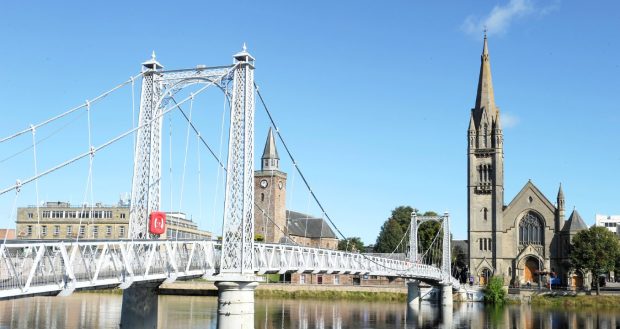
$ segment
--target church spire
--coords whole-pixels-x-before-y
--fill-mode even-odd
[[[279,158],[276,147],[275,140],[273,134],[271,126],[269,130],[264,150],[261,160],[261,170],[279,170]]]
[[[556,231],[560,231],[560,225],[564,225],[565,215],[565,199],[562,187],[562,186],[561,182],[560,184],[557,196],[557,214],[556,227]]]
[[[481,59],[480,73],[476,100],[475,109],[480,110],[484,108],[488,114],[494,117],[496,113],[492,80],[491,74],[491,70],[486,33],[485,31],[483,49]]]

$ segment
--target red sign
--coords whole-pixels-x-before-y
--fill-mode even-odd
[[[149,219],[149,232],[152,234],[160,235],[164,233],[165,231],[166,214],[163,212],[156,211],[151,213]]]

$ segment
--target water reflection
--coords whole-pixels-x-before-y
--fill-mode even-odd
[[[293,300],[257,299],[255,309],[255,329],[290,328],[310,329],[339,328],[468,328],[553,329],[566,328],[571,329],[620,328],[620,311],[608,310],[554,310],[542,308],[532,308],[528,305],[512,306],[501,308],[486,307],[479,303],[455,304],[453,308],[443,309],[439,306],[425,303],[418,308],[407,308],[404,302],[362,302],[319,300]],[[98,294],[77,294],[67,297],[39,297],[0,301],[0,328],[52,328],[118,328],[122,299],[120,295]],[[217,328],[217,299],[212,297],[159,296],[158,328]]]

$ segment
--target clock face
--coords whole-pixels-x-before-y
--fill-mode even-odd
[[[264,179],[260,181],[260,185],[262,188],[266,188],[268,185],[268,181]]]
[[[279,189],[282,189],[283,187],[283,182],[281,181],[279,181],[278,185]]]

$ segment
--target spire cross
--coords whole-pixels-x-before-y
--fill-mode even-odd
[[[483,30],[484,34],[484,38],[488,37],[487,36],[487,32],[488,30],[486,25],[484,25],[484,29]]]

